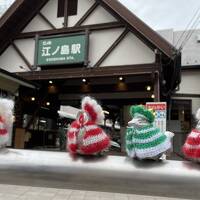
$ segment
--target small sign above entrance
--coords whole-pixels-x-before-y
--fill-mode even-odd
[[[86,51],[87,40],[87,36],[84,34],[80,35],[75,35],[47,37],[39,37],[38,40],[37,44],[36,53],[37,58],[36,59],[36,65],[40,66],[47,65],[54,65],[71,64],[75,64],[82,63],[86,62],[87,50]]]

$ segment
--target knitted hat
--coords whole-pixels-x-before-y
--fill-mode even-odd
[[[104,118],[104,114],[102,109],[100,105],[93,99],[89,97],[85,97],[82,101],[82,111],[77,115],[77,119],[72,123],[67,133],[68,143],[67,145],[69,152],[74,154],[77,153],[85,154],[89,155],[98,153],[104,150],[109,147],[110,143],[110,139],[109,138],[105,133],[105,132],[96,124],[101,122]]]
[[[154,121],[155,117],[155,116],[152,110],[149,110],[144,107],[145,106],[139,105],[137,106],[131,106],[130,111],[130,115],[133,117],[137,117],[135,116],[139,115],[145,118],[151,123]]]

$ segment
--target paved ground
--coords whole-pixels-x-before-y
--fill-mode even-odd
[[[50,188],[40,187],[20,186],[1,184],[0,185],[0,200],[182,200],[177,198],[156,197],[139,195],[114,193],[104,192],[86,191],[80,190],[60,189]]]

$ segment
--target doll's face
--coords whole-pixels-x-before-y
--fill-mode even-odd
[[[131,127],[137,127],[135,128],[146,126],[144,125],[149,125],[149,123],[146,118],[145,118],[141,116],[136,116],[138,117],[134,117],[131,121],[128,122],[128,126]]]

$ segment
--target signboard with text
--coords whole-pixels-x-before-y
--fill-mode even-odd
[[[167,103],[165,102],[150,102],[146,103],[146,105],[147,109],[152,109],[155,113],[155,126],[156,126],[163,132],[167,131],[166,130],[166,126],[167,114]]]
[[[56,65],[82,63],[84,63],[86,58],[86,48],[87,38],[85,34],[81,34],[83,35],[62,36],[49,37],[45,38],[42,37],[38,39],[38,41],[36,51],[37,58],[36,59],[36,65],[40,66],[45,65]]]

